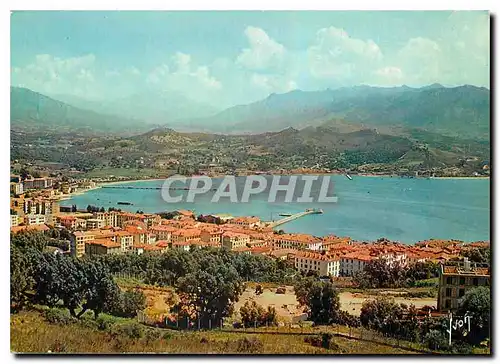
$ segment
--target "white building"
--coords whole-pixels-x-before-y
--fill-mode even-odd
[[[368,263],[375,258],[365,253],[359,252],[353,252],[345,255],[341,257],[340,264],[340,272],[342,276],[353,276],[359,272],[363,271],[367,263]]]
[[[283,249],[311,250],[321,250],[322,246],[322,240],[314,236],[306,234],[278,234],[273,236],[273,242],[275,247]]]
[[[41,225],[46,223],[46,217],[45,215],[37,214],[34,214],[30,215],[26,215],[25,218],[25,224],[28,225]]]
[[[302,272],[315,271],[321,276],[329,276],[338,277],[340,274],[340,261],[339,257],[335,255],[323,254],[317,252],[307,251],[301,251],[296,253],[294,258],[295,262],[295,268]]]
[[[11,219],[10,225],[12,226],[10,227],[14,227],[19,225],[19,217],[16,213],[15,215],[10,215]]]

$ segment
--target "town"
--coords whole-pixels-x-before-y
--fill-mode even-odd
[[[54,253],[71,255],[77,258],[111,254],[161,254],[171,249],[187,251],[204,247],[221,248],[240,254],[264,256],[286,262],[298,272],[345,282],[345,278],[353,278],[363,271],[368,263],[379,260],[390,266],[409,267],[418,263],[432,262],[441,265],[440,278],[438,298],[434,309],[443,313],[457,306],[458,299],[463,297],[468,288],[480,285],[489,285],[489,266],[477,266],[467,261],[468,253],[475,249],[489,249],[489,241],[467,242],[452,240],[426,240],[412,245],[381,238],[375,242],[357,241],[350,238],[331,235],[320,237],[306,234],[290,233],[275,229],[277,222],[266,222],[255,216],[203,215],[196,216],[192,211],[182,210],[159,214],[136,213],[90,206],[81,211],[74,206],[70,208],[61,208],[59,200],[72,192],[96,188],[96,183],[90,180],[69,183],[48,177],[34,178],[28,175],[24,179],[18,175],[11,175],[11,233],[15,234],[24,231],[47,231],[51,229],[65,230],[69,239],[67,249],[55,248]],[[465,268],[456,270],[456,261],[465,261]]]

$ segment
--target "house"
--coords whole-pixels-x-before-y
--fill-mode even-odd
[[[85,243],[85,254],[90,256],[95,255],[113,254],[117,254],[121,253],[121,245],[118,243],[110,239],[98,239],[94,240],[90,240]]]

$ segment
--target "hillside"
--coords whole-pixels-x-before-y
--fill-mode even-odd
[[[337,120],[341,126],[350,125],[354,128],[395,127],[423,128],[425,130],[453,136],[488,138],[490,119],[490,90],[467,85],[459,87],[448,88],[435,84],[422,88],[398,87],[384,88],[361,86],[331,90],[309,92],[298,90],[283,94],[272,94],[265,99],[251,104],[232,107],[209,118],[193,120],[187,124],[189,127],[209,131],[239,133],[256,133],[280,130],[290,126],[296,128],[320,125],[329,120],[333,126]]]
[[[43,129],[51,129],[60,132],[66,132],[99,131],[124,133],[141,132],[152,127],[133,119],[101,114],[94,111],[78,108],[25,88],[11,87],[10,93],[11,127],[19,127],[38,130]]]

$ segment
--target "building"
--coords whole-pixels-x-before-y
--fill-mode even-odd
[[[172,243],[190,243],[199,242],[201,239],[201,230],[196,228],[192,228],[190,229],[179,229],[174,232],[171,233],[171,239]],[[162,240],[167,240],[165,239],[159,239]]]
[[[99,219],[93,218],[91,219],[89,219],[85,220],[86,224],[86,228],[90,230],[93,229],[99,229],[103,227],[104,227],[104,221]]]
[[[480,286],[490,286],[490,271],[489,267],[479,267],[469,261],[465,257],[463,264],[455,265],[441,265],[441,268],[439,280],[439,287],[437,307],[439,311],[451,311],[456,310],[459,306],[459,301],[465,294],[470,289]]]
[[[10,217],[11,217],[10,222],[10,226],[13,227],[18,226],[19,224],[19,216],[16,214],[11,214]]]
[[[171,234],[177,231],[178,229],[172,226],[161,225],[157,225],[150,228],[150,232],[154,234],[155,234],[157,240],[162,240],[171,241]]]
[[[23,186],[24,190],[33,189],[44,189],[52,187],[54,181],[50,178],[32,178],[30,179],[25,179],[23,182]]]
[[[348,277],[353,276],[359,272],[363,271],[366,264],[373,260],[374,258],[366,253],[357,251],[349,253],[342,256],[340,260],[340,272],[341,276]]]
[[[116,241],[120,244],[121,248],[121,251],[124,252],[130,251],[134,248],[133,247],[134,238],[132,234],[126,231],[118,231],[114,234],[116,234]]]
[[[250,243],[250,236],[246,234],[229,231],[227,231],[223,233],[222,238],[222,246],[230,250],[232,250],[240,248],[245,247]]]
[[[18,182],[11,182],[10,185],[10,193],[15,195],[19,195],[23,194],[24,191],[23,184]]]
[[[260,218],[256,217],[236,217],[227,222],[229,223],[227,224],[241,226],[247,228],[252,228],[260,226],[261,222]]]
[[[95,255],[113,254],[117,254],[121,253],[121,246],[120,244],[109,239],[95,239],[97,240],[92,240],[85,243],[85,254],[90,256]]]
[[[202,228],[201,233],[201,240],[204,242],[211,243],[215,245],[216,244],[220,246],[222,239],[223,231],[216,227],[214,228]]]
[[[322,246],[322,240],[314,236],[306,234],[277,234],[273,236],[273,242],[276,247],[282,249],[312,250],[321,250]]]
[[[46,220],[46,216],[45,215],[37,214],[33,214],[29,215],[26,215],[25,218],[25,224],[29,226],[30,225],[40,225],[45,224]]]
[[[85,245],[89,242],[95,240],[95,232],[87,232],[77,231],[72,233],[70,237],[70,247],[71,255],[78,257],[82,257],[85,253]]]
[[[325,254],[314,252],[300,251],[295,254],[294,258],[295,268],[299,271],[307,273],[307,272],[312,271],[317,272],[319,276],[329,276],[338,277],[340,274],[340,261],[339,257],[335,255]]]

